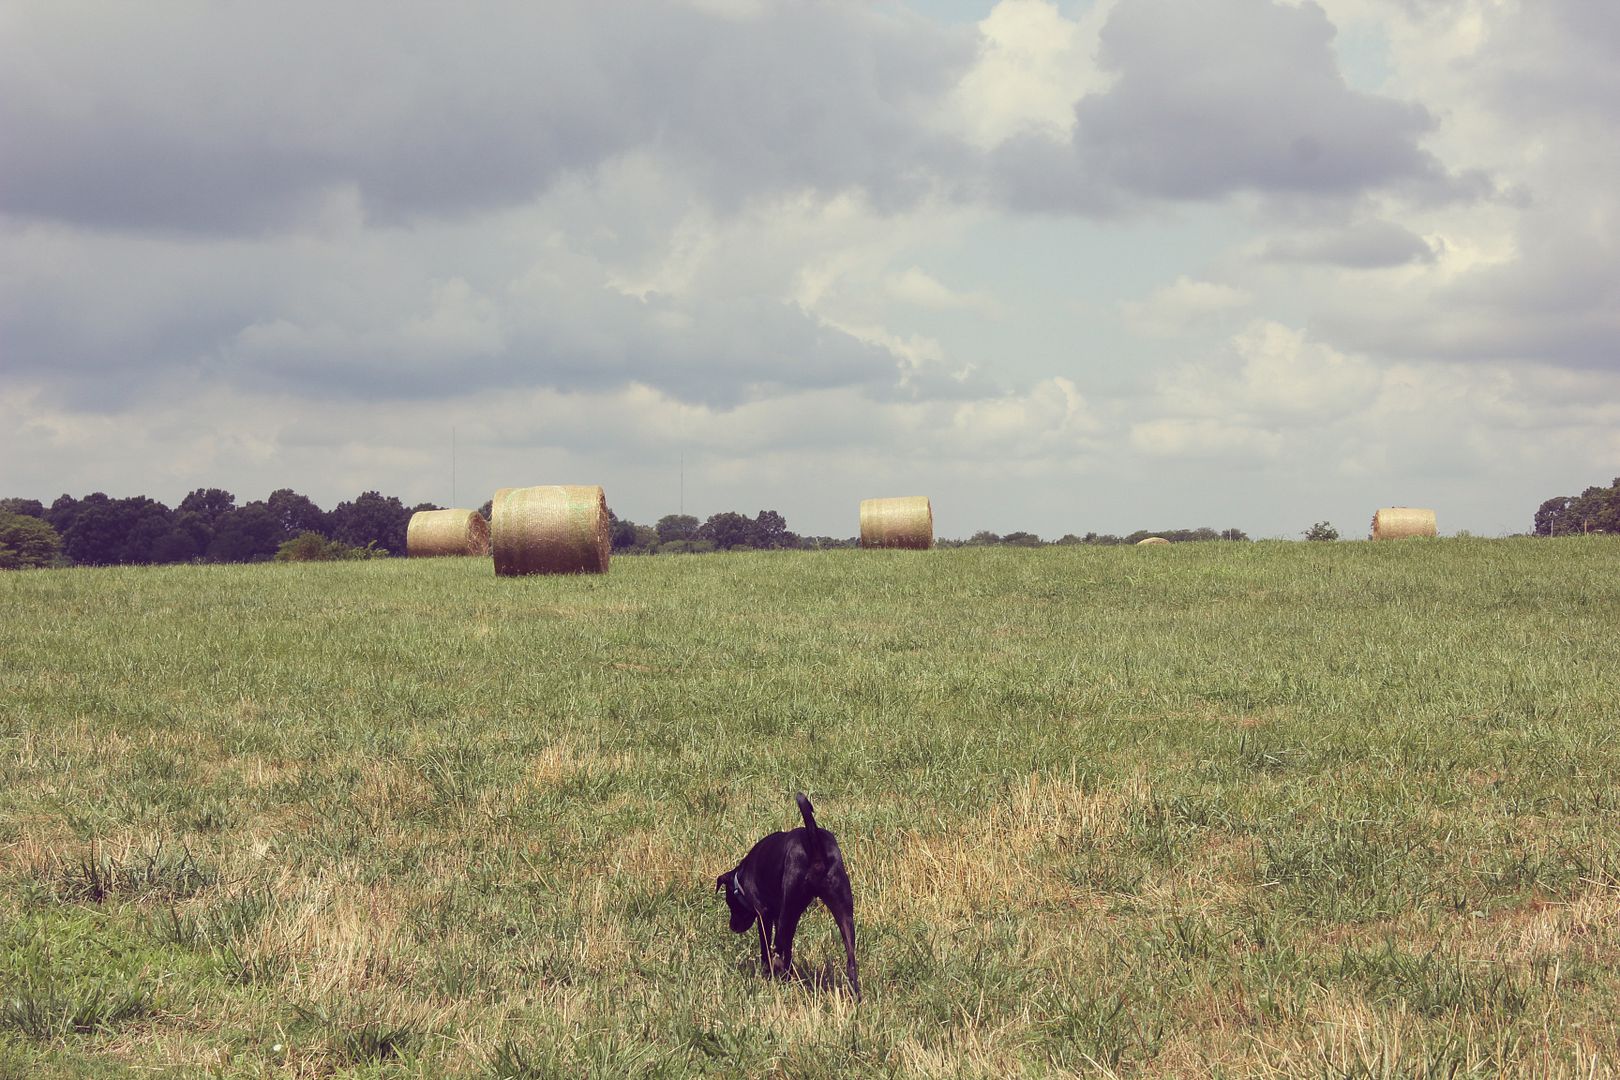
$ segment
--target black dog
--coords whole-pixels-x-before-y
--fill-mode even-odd
[[[791,976],[792,943],[800,917],[813,900],[820,899],[833,914],[844,943],[847,974],[857,1001],[861,996],[855,953],[852,891],[840,850],[832,833],[817,827],[809,799],[802,792],[794,795],[806,826],[801,829],[772,833],[756,843],[737,867],[716,877],[716,889],[725,893],[730,910],[730,929],[740,934],[757,924],[762,963],[767,975]]]

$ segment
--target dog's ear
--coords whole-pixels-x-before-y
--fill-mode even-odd
[[[723,873],[717,876],[716,883],[716,890],[721,892],[725,891],[729,874]]]

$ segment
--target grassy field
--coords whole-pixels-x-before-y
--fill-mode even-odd
[[[608,577],[496,580],[483,560],[80,570],[0,574],[0,1078],[150,1076],[1330,1076],[1607,1075],[1620,1057],[1620,539],[1174,545],[1160,548],[784,553],[616,560]],[[845,994],[833,921],[818,907],[801,927],[796,982],[763,980],[752,936],[731,936],[713,882],[763,832],[794,825],[793,790],[810,792],[822,824],[838,833],[854,880],[865,1003]]]

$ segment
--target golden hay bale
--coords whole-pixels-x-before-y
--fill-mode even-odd
[[[1374,540],[1414,537],[1437,537],[1437,526],[1435,510],[1423,508],[1392,507],[1376,510],[1371,523],[1371,535]]]
[[[867,499],[860,502],[860,543],[863,548],[929,549],[933,542],[933,520],[930,500],[926,496]]]
[[[495,572],[503,576],[511,575],[608,572],[611,550],[609,514],[602,487],[591,485],[554,485],[499,489],[492,503],[492,543]]]
[[[1166,538],[1155,536],[1151,536],[1137,542],[1136,546],[1153,545],[1163,545],[1171,543]]]
[[[406,541],[407,555],[411,557],[438,556],[488,556],[490,549],[489,525],[477,510],[457,509],[432,510],[413,513],[408,525]]]

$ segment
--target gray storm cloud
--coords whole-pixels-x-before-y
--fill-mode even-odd
[[[1348,89],[1330,51],[1333,28],[1319,8],[1256,0],[1190,5],[1164,0],[1125,0],[1104,27],[1100,60],[1117,82],[1077,103],[1073,145],[1061,147],[1015,140],[987,158],[933,124],[932,111],[974,59],[971,34],[904,13],[829,2],[782,5],[757,18],[724,17],[677,4],[597,4],[574,1],[538,5],[311,4],[21,5],[0,45],[0,211],[91,226],[258,233],[306,221],[334,192],[357,191],[368,219],[381,223],[511,206],[633,149],[653,153],[723,207],[766,192],[861,190],[879,206],[902,207],[933,191],[998,191],[1014,203],[1105,213],[1124,197],[1215,198],[1243,189],[1342,194],[1403,182],[1445,186],[1445,170],[1417,144],[1435,123],[1422,107]]]
[[[996,183],[1015,206],[1108,215],[1133,199],[1208,200],[1243,191],[1340,198],[1382,188],[1409,187],[1438,197],[1471,196],[1480,188],[1479,178],[1454,179],[1420,143],[1436,122],[1421,105],[1355,91],[1342,78],[1331,48],[1334,28],[1320,7],[1251,0],[1189,5],[1171,0],[1126,0],[1115,9],[1101,34],[1099,64],[1116,77],[1112,86],[1078,101],[1071,145],[1057,146],[1033,136],[1014,140],[994,155]]]
[[[1279,237],[1268,242],[1261,256],[1271,261],[1287,263],[1320,263],[1354,269],[1373,269],[1399,266],[1414,262],[1431,264],[1436,256],[1430,244],[1410,230],[1394,222],[1368,221],[1338,229],[1320,230]]]
[[[921,124],[916,113],[949,87],[971,56],[971,38],[904,13],[882,15],[853,4],[785,4],[763,19],[724,18],[678,4],[582,2],[452,5],[379,2],[335,5],[296,1],[277,5],[163,4],[152,6],[35,3],[15,10],[0,44],[0,211],[94,226],[254,232],[296,224],[336,188],[357,190],[372,221],[451,215],[523,202],[567,174],[590,170],[630,148],[653,148],[699,177],[719,202],[780,189],[862,187],[880,201],[903,201],[961,152]]]

